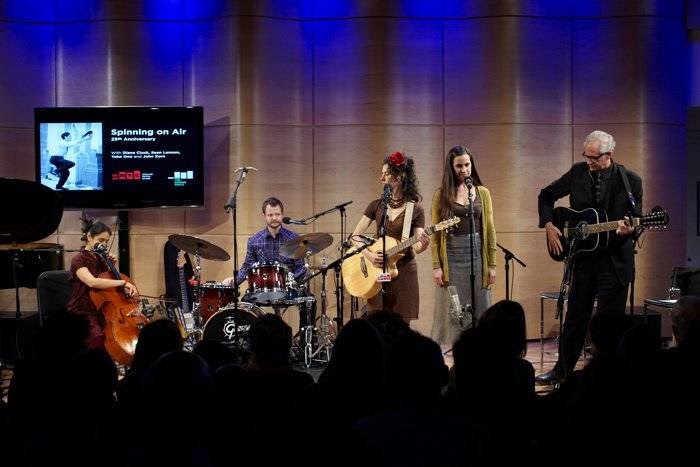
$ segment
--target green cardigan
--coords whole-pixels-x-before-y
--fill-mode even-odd
[[[490,288],[488,282],[489,276],[488,267],[496,267],[496,259],[497,247],[496,232],[493,217],[493,208],[489,190],[483,186],[476,186],[482,202],[482,226],[480,235],[482,240],[481,256],[482,260],[482,284],[483,288]],[[431,242],[432,264],[433,269],[442,268],[443,272],[443,280],[449,281],[449,272],[446,249],[446,231],[435,232],[436,240]],[[437,190],[433,197],[431,211],[432,223],[435,224],[445,219],[440,219],[439,198],[440,200],[440,190]],[[483,261],[484,257],[488,261]]]

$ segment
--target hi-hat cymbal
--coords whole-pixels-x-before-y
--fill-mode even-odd
[[[308,233],[289,240],[282,244],[280,248],[280,254],[285,257],[293,259],[299,259],[305,257],[307,254],[312,255],[322,251],[333,243],[333,239],[331,235],[327,233]]]
[[[215,245],[205,240],[192,236],[177,234],[173,234],[168,237],[169,241],[176,247],[190,254],[197,255],[205,259],[219,261],[226,261],[230,259],[229,255],[226,251]]]

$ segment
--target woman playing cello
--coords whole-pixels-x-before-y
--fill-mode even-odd
[[[138,293],[137,288],[131,283],[122,279],[112,279],[98,276],[110,271],[109,267],[106,263],[94,250],[97,245],[106,244],[110,241],[112,234],[111,228],[102,222],[91,219],[81,219],[83,223],[81,240],[86,242],[84,247],[72,260],[70,270],[71,274],[70,281],[72,288],[71,296],[67,305],[67,310],[71,313],[84,316],[89,323],[89,335],[86,343],[89,348],[105,348],[105,316],[97,309],[90,296],[90,291],[94,289],[110,289],[123,286],[125,294],[129,297],[135,297]],[[110,261],[114,262],[116,259],[112,254],[108,255]]]

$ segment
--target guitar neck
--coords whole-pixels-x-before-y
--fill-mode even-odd
[[[590,234],[599,233],[618,229],[618,221],[610,221],[602,223],[594,224],[590,224],[586,225],[586,232]],[[639,223],[639,218],[632,218],[632,226],[636,227]]]
[[[413,235],[415,236],[410,237],[404,241],[398,244],[386,252],[387,257],[391,257],[397,254],[403,250],[411,246],[419,241],[418,235]],[[425,233],[428,235],[432,235],[435,231],[435,226],[430,226],[425,229]]]
[[[189,311],[189,305],[188,296],[185,279],[184,268],[179,268],[179,282],[181,295],[183,312],[188,313]]]

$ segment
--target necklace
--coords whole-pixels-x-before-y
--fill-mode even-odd
[[[389,201],[389,203],[388,203],[391,208],[397,208],[403,205],[404,204],[404,200],[403,197],[398,199],[394,199],[393,196]]]

